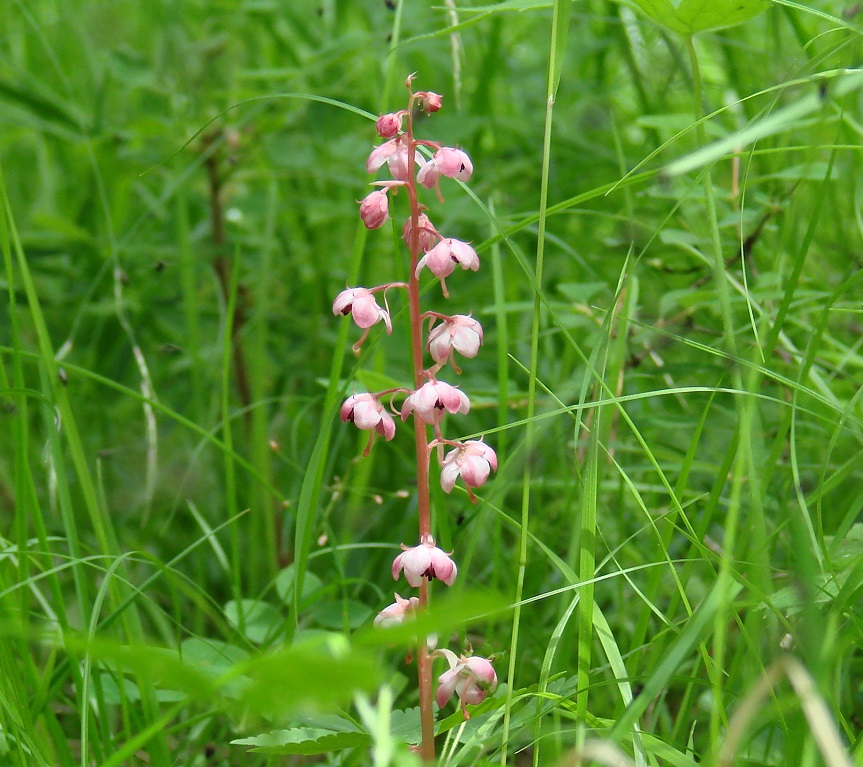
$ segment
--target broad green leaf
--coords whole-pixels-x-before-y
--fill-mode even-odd
[[[356,600],[320,602],[312,606],[308,612],[310,616],[323,627],[331,629],[341,629],[347,627],[351,629],[356,629],[372,617],[373,611],[369,606]]]
[[[688,36],[700,32],[734,26],[750,19],[764,11],[769,5],[768,0],[633,0],[634,4],[652,20],[676,33]]]
[[[93,658],[110,662],[124,672],[136,674],[140,678],[146,678],[156,687],[183,692],[198,699],[213,701],[217,696],[216,689],[209,678],[197,668],[184,662],[173,649],[140,644],[135,645],[121,644],[110,639],[94,638],[87,640],[69,635],[64,638],[65,649],[71,654],[88,652]]]
[[[190,638],[181,642],[181,655],[183,662],[188,664],[203,672],[210,677],[215,679],[229,671],[232,667],[248,658],[248,652],[235,646],[219,640],[213,639]]]
[[[279,572],[275,581],[276,592],[286,605],[290,604],[294,598],[295,566],[292,564]],[[312,572],[306,571],[304,579],[302,593],[302,599],[305,600],[324,586],[321,579]]]
[[[140,700],[140,692],[138,686],[131,680],[104,672],[99,675],[100,679],[101,691],[104,701],[109,704],[118,705],[125,701],[128,702],[136,702]],[[91,693],[91,703],[95,705],[97,702],[95,695]]]
[[[282,715],[303,711],[321,711],[348,704],[357,690],[373,691],[382,680],[383,676],[378,659],[372,654],[343,647],[336,653],[324,646],[294,645],[283,650],[253,658],[238,667],[237,671],[251,680],[243,689],[241,699],[254,710],[265,715]]]
[[[244,635],[252,642],[260,644],[270,641],[279,635],[284,625],[284,618],[271,604],[258,600],[243,599],[238,602],[231,600],[225,604],[224,611],[226,617],[233,627],[239,630],[242,629]]]

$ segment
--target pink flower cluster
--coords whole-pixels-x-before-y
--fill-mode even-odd
[[[454,357],[475,358],[484,340],[482,325],[470,315],[419,311],[419,281],[426,270],[440,282],[444,298],[449,298],[446,281],[457,269],[476,272],[480,266],[479,256],[469,243],[440,233],[417,198],[421,188],[433,190],[441,201],[440,183],[445,178],[467,183],[474,171],[470,157],[461,149],[413,138],[413,110],[417,108],[431,114],[442,108],[442,96],[429,91],[412,92],[410,76],[406,84],[411,95],[407,109],[379,116],[375,131],[384,141],[372,149],[366,161],[366,170],[373,175],[385,167],[390,178],[371,182],[375,189],[359,202],[359,216],[367,229],[379,229],[391,219],[391,201],[404,189],[411,210],[400,231],[411,256],[410,284],[392,282],[373,287],[347,287],[333,300],[333,314],[349,316],[363,332],[353,349],[358,352],[374,326],[382,324],[389,335],[392,331],[392,319],[386,297],[389,290],[406,290],[409,296],[416,388],[354,393],[341,405],[341,419],[370,434],[364,453],[368,455],[376,435],[390,442],[396,434],[396,415],[404,422],[413,415],[418,441],[418,461],[428,443],[424,431],[431,425],[435,437],[424,460],[430,459],[431,448],[437,446],[441,487],[450,494],[460,478],[472,503],[477,501],[473,491],[484,484],[498,465],[495,451],[481,440],[454,441],[445,439],[440,428],[445,415],[468,414],[472,402],[461,389],[436,377],[448,364],[456,374],[462,374]],[[430,581],[438,580],[450,587],[455,581],[459,570],[449,554],[437,547],[430,531],[429,511],[421,522],[419,545],[403,548],[392,564],[392,575],[397,581],[402,573],[411,587],[420,589],[420,598],[395,595],[396,601],[379,612],[374,624],[385,627],[402,623],[425,605]],[[488,659],[458,656],[448,650],[439,650],[432,657],[446,657],[451,668],[440,677],[437,701],[442,708],[455,692],[459,698],[466,718],[465,704],[480,703],[496,684],[496,675]],[[420,346],[428,351],[433,363],[425,370]],[[429,320],[424,341],[422,327]],[[400,408],[392,400],[403,397]],[[451,448],[444,458],[444,445]]]

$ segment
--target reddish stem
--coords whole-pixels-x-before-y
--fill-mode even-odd
[[[416,156],[416,145],[413,135],[412,112],[413,96],[411,96],[406,118],[409,178],[407,189],[409,199],[411,228],[408,245],[411,259],[410,278],[408,289],[412,363],[415,387],[419,389],[423,383],[423,318],[420,307],[419,281],[415,274],[419,256],[419,223],[420,207],[418,199],[414,172]],[[420,712],[422,735],[420,754],[425,763],[433,763],[435,758],[432,666],[425,637],[418,637],[417,657]],[[416,455],[419,529],[420,540],[431,534],[430,496],[429,489],[429,454],[427,426],[414,416]],[[420,609],[427,607],[429,600],[429,583],[424,578],[420,588]]]

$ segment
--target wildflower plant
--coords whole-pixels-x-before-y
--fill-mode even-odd
[[[353,394],[342,404],[341,419],[371,433],[364,455],[371,449],[375,434],[392,441],[396,431],[395,415],[414,422],[418,508],[418,545],[404,545],[392,565],[392,576],[398,581],[402,575],[418,595],[405,598],[397,592],[394,603],[381,610],[374,624],[384,627],[399,624],[428,605],[431,580],[437,579],[447,586],[454,584],[459,570],[451,555],[436,546],[431,527],[430,487],[430,458],[434,452],[441,466],[441,486],[449,494],[460,478],[474,503],[473,489],[482,486],[497,467],[496,452],[482,440],[457,441],[445,438],[441,426],[446,416],[469,413],[471,405],[468,395],[457,386],[438,378],[447,365],[456,376],[462,373],[454,357],[475,358],[483,341],[483,326],[470,315],[422,311],[419,282],[429,275],[439,280],[444,298],[449,298],[446,279],[459,269],[477,271],[481,260],[470,243],[444,235],[434,226],[420,197],[420,189],[433,190],[442,203],[441,182],[447,179],[468,182],[474,170],[465,151],[414,137],[414,110],[432,114],[442,108],[442,97],[437,93],[412,90],[413,74],[405,82],[409,95],[407,109],[380,116],[376,124],[377,135],[386,140],[371,151],[365,166],[370,174],[385,168],[391,178],[372,182],[375,189],[360,202],[360,218],[368,229],[378,229],[390,219],[390,199],[403,192],[408,198],[409,214],[401,230],[410,257],[409,282],[392,282],[373,287],[347,287],[334,299],[333,314],[350,315],[363,334],[353,347],[358,352],[374,326],[382,323],[388,335],[393,328],[386,293],[395,290],[406,291],[409,314],[413,388]],[[481,703],[498,682],[489,658],[458,656],[446,649],[432,651],[434,643],[420,636],[416,648],[422,733],[421,756],[427,761],[434,759],[434,698],[442,708],[456,692],[466,719],[469,715],[464,705]],[[432,658],[446,658],[450,667],[438,680],[437,694],[433,689]],[[424,356],[427,350],[432,363],[426,367]],[[399,409],[394,405],[395,398],[403,398]]]

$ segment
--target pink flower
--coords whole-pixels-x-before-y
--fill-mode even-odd
[[[401,129],[404,111],[386,114],[381,115],[376,122],[376,128],[378,135],[384,138],[392,138],[398,135]]]
[[[464,719],[470,718],[465,706],[468,704],[475,705],[483,702],[489,692],[493,692],[497,685],[497,676],[489,660],[478,656],[467,657],[463,655],[457,658],[454,653],[446,649],[439,649],[432,654],[436,657],[445,657],[451,668],[440,676],[436,699],[439,708],[443,708],[455,692],[459,698]]]
[[[385,437],[388,442],[394,437],[396,429],[394,420],[377,397],[368,393],[358,393],[350,396],[342,405],[340,415],[343,422],[353,422],[359,429],[373,431]]]
[[[372,192],[364,198],[360,204],[360,215],[364,225],[369,229],[376,229],[381,227],[389,218],[387,189],[380,189]]]
[[[415,275],[417,279],[423,267],[427,266],[432,273],[441,280],[441,286],[445,298],[449,296],[445,282],[445,278],[451,274],[457,264],[466,270],[478,271],[480,265],[479,258],[476,252],[469,244],[453,238],[444,238],[421,258],[415,270]]]
[[[418,246],[420,252],[425,253],[432,249],[437,241],[441,238],[437,231],[425,213],[420,213],[418,217]],[[411,244],[410,240],[412,229],[410,216],[406,221],[403,230],[403,239],[410,249]]]
[[[403,552],[395,558],[392,567],[393,578],[397,580],[402,570],[408,583],[416,589],[420,586],[423,578],[433,579],[438,578],[449,586],[453,584],[457,575],[457,567],[448,554],[436,547],[434,539],[429,534],[417,547],[409,548],[402,545]]]
[[[435,186],[441,176],[452,178],[465,182],[469,180],[473,172],[472,162],[467,154],[461,150],[449,147],[440,147],[433,156],[420,170],[417,176],[417,182],[429,189]]]
[[[461,477],[468,489],[468,493],[472,503],[476,500],[471,489],[482,486],[486,482],[491,471],[497,471],[497,458],[494,450],[482,441],[470,440],[451,451],[446,455],[441,472],[441,486],[447,494],[451,492],[458,477]]]
[[[388,168],[393,178],[403,181],[408,181],[410,177],[408,163],[408,149],[405,142],[397,140],[399,145],[396,151],[390,155],[387,161]],[[418,164],[423,164],[425,160],[415,153],[415,159]]]
[[[367,159],[366,167],[368,173],[374,173],[387,161],[390,156],[398,150],[400,142],[398,136],[375,147]]]
[[[419,92],[415,94],[417,103],[422,110],[428,113],[433,113],[439,110],[442,105],[442,96],[433,92]]]
[[[478,321],[469,316],[461,315],[455,315],[448,318],[441,324],[431,329],[428,339],[428,348],[433,359],[437,362],[443,362],[448,359],[452,362],[453,351],[457,351],[462,355],[469,358],[475,358],[483,341],[483,329]]]
[[[396,602],[390,605],[379,612],[374,621],[374,626],[384,628],[399,625],[415,611],[419,605],[419,600],[416,596],[405,600],[398,593],[394,594]]]
[[[383,319],[389,335],[392,330],[391,321],[388,311],[379,307],[372,292],[366,288],[358,287],[356,288],[349,288],[339,293],[333,304],[333,313],[345,315],[352,314],[354,320],[358,327],[367,329]]]
[[[386,162],[393,178],[402,181],[407,181],[409,177],[408,160],[408,145],[401,134],[378,146],[370,153],[366,164],[367,172],[374,173]],[[415,157],[416,164],[423,165],[426,161],[417,153]]]
[[[444,410],[452,414],[469,412],[470,402],[467,396],[458,389],[444,382],[436,381],[429,381],[409,396],[405,401],[401,410],[401,417],[404,422],[412,411],[427,424],[436,424],[442,419]]]
[[[473,172],[473,168],[472,163],[468,155],[463,151],[458,149],[447,147],[441,147],[432,158],[432,162],[435,162],[441,175],[464,182],[469,180]]]
[[[444,278],[450,275],[457,264],[466,270],[478,271],[480,265],[479,258],[475,251],[468,243],[452,238],[444,238],[425,254],[416,267],[415,276],[419,276],[421,270],[425,265],[437,278]]]

